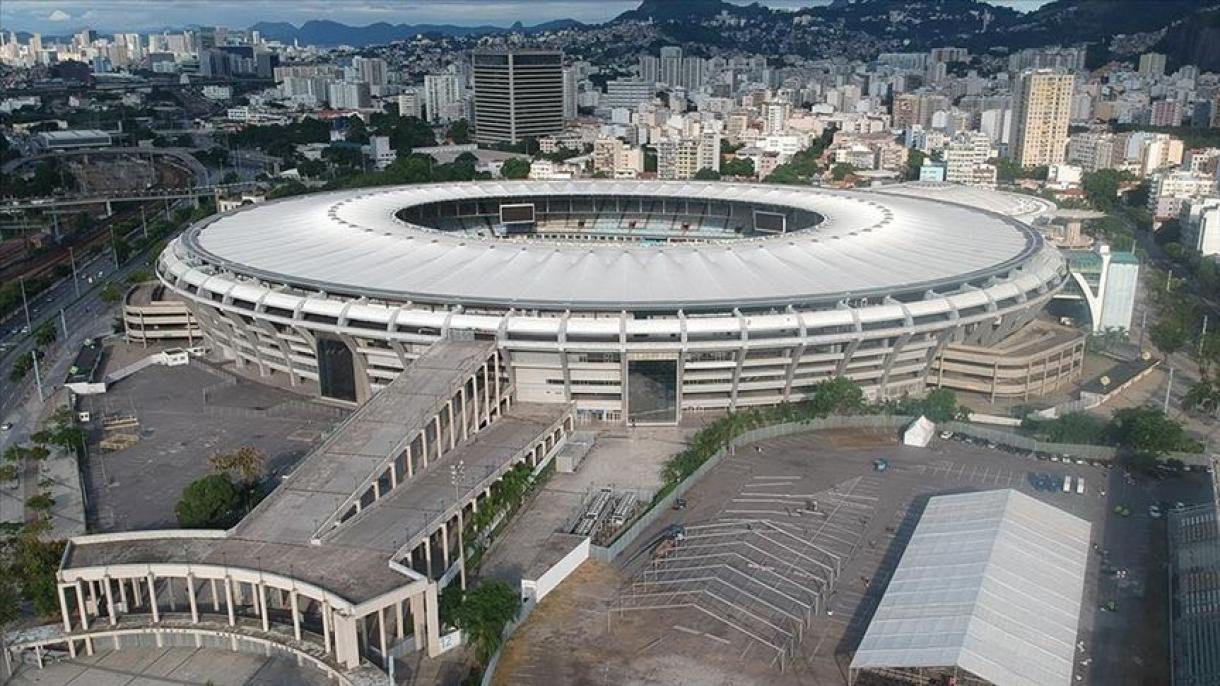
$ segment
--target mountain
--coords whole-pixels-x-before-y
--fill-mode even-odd
[[[581,27],[582,23],[569,19],[560,19],[524,28],[518,23],[509,28],[486,25],[478,26],[462,26],[442,24],[392,24],[380,22],[364,26],[352,26],[329,20],[310,20],[298,27],[286,22],[259,22],[249,28],[259,31],[264,38],[289,43],[299,40],[301,44],[323,46],[350,45],[356,47],[382,44],[409,39],[420,34],[451,36],[467,36],[520,31],[531,33]]]

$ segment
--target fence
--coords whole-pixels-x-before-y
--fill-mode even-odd
[[[1003,430],[954,421],[943,424],[938,428],[948,430],[981,440],[993,442],[1028,451],[1065,455],[1084,459],[1110,461],[1117,459],[1119,452],[1115,447],[1109,446],[1049,442]],[[1207,455],[1200,453],[1169,452],[1162,456],[1167,459],[1177,459],[1188,465],[1204,466],[1210,464]]]
[[[897,415],[864,415],[860,416],[834,416],[802,422],[782,423],[747,431],[732,441],[729,448],[718,451],[690,475],[656,502],[616,538],[609,547],[590,546],[590,557],[606,562],[611,562],[629,547],[669,509],[677,499],[693,487],[726,456],[734,453],[736,449],[760,441],[796,434],[824,430],[847,428],[857,429],[870,428],[896,431],[910,422],[913,417]]]

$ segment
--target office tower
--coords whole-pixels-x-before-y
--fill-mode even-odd
[[[564,126],[562,51],[521,50],[517,51],[476,51],[473,55],[475,140],[480,143],[517,142],[523,139],[561,132]]]
[[[642,55],[639,59],[639,79],[645,83],[654,84],[659,81],[659,60],[656,56],[648,55]]]
[[[1064,161],[1072,101],[1074,75],[1052,70],[1034,70],[1023,72],[1018,79],[1014,91],[1014,111],[1009,156],[1022,167],[1033,167],[1060,163]]]
[[[573,120],[577,118],[578,107],[577,103],[578,87],[577,70],[572,67],[563,68],[563,116],[565,121]]]
[[[432,123],[448,121],[452,119],[451,112],[451,105],[459,101],[461,97],[461,85],[457,76],[453,74],[436,74],[425,76],[423,94],[423,108],[428,121]]]
[[[660,48],[660,70],[659,81],[671,86],[677,86],[681,84],[682,50],[680,47],[670,46]]]
[[[1159,77],[1165,75],[1166,65],[1166,55],[1159,53],[1151,53],[1145,53],[1140,55],[1138,66],[1138,72],[1142,75],[1155,77]]]

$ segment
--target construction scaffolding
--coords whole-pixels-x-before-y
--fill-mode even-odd
[[[725,508],[713,521],[672,528],[654,549],[653,557],[618,600],[610,615],[689,608],[746,640],[742,658],[756,645],[773,654],[771,663],[782,671],[794,657],[813,618],[826,611],[826,603],[847,560],[860,545],[873,509],[851,497],[859,477],[814,494],[789,493],[783,489],[799,484],[799,477],[758,477],[731,501],[736,509]]]

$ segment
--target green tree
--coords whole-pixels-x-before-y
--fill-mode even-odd
[[[460,119],[449,126],[445,136],[454,144],[461,145],[470,143],[469,122],[465,119]]]
[[[502,644],[504,629],[519,613],[521,601],[518,592],[502,580],[492,580],[483,583],[468,592],[457,611],[457,624],[474,650],[476,660],[485,667]]]
[[[511,179],[524,179],[528,178],[531,168],[531,164],[528,160],[517,158],[512,158],[504,162],[501,168],[501,173],[504,178]]]
[[[1105,212],[1112,212],[1117,208],[1119,190],[1121,183],[1129,178],[1129,174],[1112,169],[1102,169],[1085,175],[1082,184],[1082,189],[1086,197],[1095,209]]]
[[[45,346],[54,343],[57,338],[57,330],[53,323],[49,321],[39,327],[35,333],[35,341],[38,346]]]
[[[959,414],[959,405],[955,393],[948,389],[938,388],[928,393],[922,403],[922,414],[934,422],[941,423],[957,419]]]
[[[832,167],[831,172],[832,178],[836,181],[842,181],[857,170],[855,168],[851,163],[837,163]]]
[[[835,377],[817,385],[813,399],[809,401],[811,412],[814,416],[825,416],[831,414],[849,414],[863,409],[865,402],[863,391],[857,383],[845,377]]]
[[[1180,322],[1169,319],[1163,319],[1150,328],[1149,335],[1152,341],[1162,353],[1168,356],[1182,349],[1186,342],[1188,333],[1185,327]]]
[[[56,575],[65,545],[64,541],[46,540],[45,535],[51,529],[44,517],[25,525],[13,541],[12,576],[16,577],[23,597],[32,602],[36,613],[43,617],[58,614],[59,610]]]
[[[184,490],[181,498],[174,508],[179,524],[184,528],[224,528],[234,523],[235,516],[240,506],[240,495],[227,474],[209,474],[190,483]]]
[[[1112,440],[1118,447],[1125,448],[1135,453],[1142,453],[1158,456],[1168,452],[1189,448],[1191,442],[1186,438],[1182,424],[1168,417],[1160,409],[1143,407],[1121,409],[1115,412],[1110,427]]]
[[[715,180],[719,180],[721,176],[720,172],[710,168],[705,167],[698,170],[693,177],[696,180],[702,180],[706,181]]]
[[[730,177],[752,177],[755,173],[755,167],[752,159],[748,158],[733,157],[722,161],[720,175]]]
[[[100,292],[100,297],[103,302],[110,304],[118,302],[122,295],[122,291],[116,283],[112,282],[107,282]]]
[[[218,452],[209,457],[209,463],[218,473],[235,474],[247,485],[255,483],[265,472],[266,459],[264,455],[257,447],[250,445],[245,445],[232,452]]]
[[[908,154],[906,176],[907,180],[918,180],[920,175],[920,170],[926,158],[926,154],[917,149],[911,149]]]

